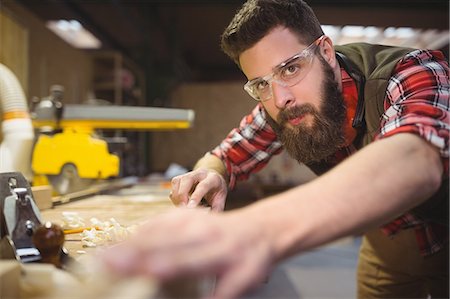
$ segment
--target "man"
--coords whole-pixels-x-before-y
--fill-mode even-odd
[[[199,160],[193,171],[173,179],[171,199],[180,206],[195,207],[204,197],[215,212],[223,210],[228,188],[263,167],[272,156],[284,148],[298,161],[307,165],[321,176],[310,182],[240,209],[223,213],[206,213],[200,209],[180,209],[157,218],[144,225],[130,241],[107,252],[105,259],[113,270],[127,274],[144,274],[163,280],[186,276],[217,275],[216,298],[236,297],[257,284],[278,261],[342,237],[365,232],[358,268],[358,298],[407,298],[448,297],[448,183],[449,93],[448,63],[440,52],[358,44],[334,47],[330,38],[324,35],[318,21],[309,6],[302,1],[250,0],[238,12],[222,36],[222,48],[236,62],[248,79],[244,89],[259,102],[219,146]]]

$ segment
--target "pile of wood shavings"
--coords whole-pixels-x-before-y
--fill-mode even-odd
[[[90,224],[86,226],[86,221],[75,212],[63,212],[63,221],[64,223],[63,228],[68,229],[72,229],[83,228],[89,226],[89,228],[83,230],[80,234],[83,247],[95,247],[111,243],[119,242],[125,240],[134,231],[136,226],[132,226],[126,227],[122,225],[114,218],[110,218],[109,221],[102,221],[94,217],[90,219]]]
[[[62,214],[63,225],[62,226],[64,230],[76,229],[86,227],[86,223],[84,219],[82,217],[81,218],[77,212],[73,212],[64,211]]]

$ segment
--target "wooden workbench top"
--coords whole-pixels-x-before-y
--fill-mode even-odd
[[[100,221],[108,221],[112,218],[122,226],[129,227],[140,224],[159,214],[174,208],[169,198],[170,191],[167,183],[140,185],[121,190],[112,195],[98,195],[68,203],[62,204],[41,212],[42,221],[49,221],[62,225],[64,220],[63,212],[76,212],[78,216],[83,218],[87,224],[91,224],[90,219],[95,217]],[[133,291],[138,294],[130,297],[137,298],[199,298],[211,293],[214,285],[215,278],[191,279],[184,278],[158,287],[148,281],[135,281],[136,285],[129,285],[125,281],[120,284],[104,288],[100,287],[101,294],[95,298],[112,298],[111,293],[116,296],[118,291],[128,295]],[[109,244],[101,244],[96,247],[83,247],[82,234],[77,233],[66,235],[64,247],[68,251],[70,256],[84,265],[90,261],[95,250]],[[99,278],[94,283],[82,285],[83,292],[78,293],[79,287],[72,288],[73,298],[81,298],[92,295],[99,284],[106,283]],[[55,289],[61,288],[61,284],[55,283]],[[89,269],[89,266],[84,268]]]
[[[168,196],[170,191],[167,187],[167,184],[156,184],[151,185],[139,185],[129,188],[120,190],[113,194],[107,195],[98,195],[55,206],[53,208],[41,211],[42,222],[49,221],[63,226],[64,222],[63,212],[75,212],[77,215],[85,220],[86,226],[90,226],[90,219],[95,218],[102,222],[110,221],[112,218],[122,226],[127,227],[137,225],[154,216],[174,207]],[[64,246],[72,257],[76,258],[94,249],[90,247],[82,247],[81,233],[75,233],[66,235],[66,241]]]

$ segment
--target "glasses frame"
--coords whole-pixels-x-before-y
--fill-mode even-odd
[[[300,80],[291,85],[287,84],[281,79],[277,78],[280,70],[294,60],[300,57],[313,57],[314,53],[316,49],[321,43],[323,39],[325,39],[326,35],[322,35],[300,52],[291,57],[274,67],[272,73],[267,75],[250,80],[244,85],[244,90],[255,100],[259,102],[265,102],[273,97],[272,88],[272,82],[275,81],[280,84],[284,86],[293,86],[299,83],[304,77],[299,79]],[[262,81],[266,81],[270,89],[270,96],[264,99],[261,99],[254,90],[255,83],[259,83]],[[309,66],[313,59],[312,59],[308,63]]]

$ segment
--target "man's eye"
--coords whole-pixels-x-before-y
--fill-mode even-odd
[[[264,80],[260,81],[255,84],[257,90],[261,91],[262,90],[266,89],[268,85],[268,82]]]
[[[284,78],[288,78],[296,75],[300,72],[301,68],[301,65],[298,63],[290,63],[282,68],[281,73],[281,77]]]

